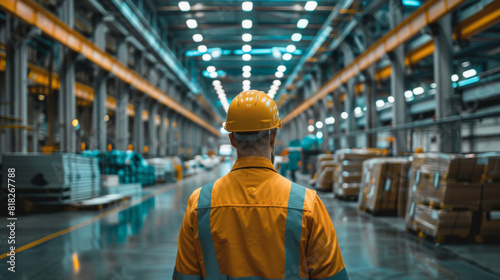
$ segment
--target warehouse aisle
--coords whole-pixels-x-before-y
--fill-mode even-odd
[[[1,269],[1,279],[109,279],[117,280],[134,279],[170,279],[173,270],[177,247],[177,236],[188,197],[195,188],[214,180],[221,174],[227,173],[230,169],[230,163],[225,163],[214,172],[205,172],[176,183],[145,189],[148,194],[145,199],[119,211],[105,210],[101,220],[96,212],[82,212],[41,214],[19,217],[18,238],[18,247],[29,243],[48,235],[92,219],[89,224],[42,243],[17,254],[16,273],[5,273],[6,269]],[[331,194],[320,194],[335,224],[346,266],[352,279],[496,279],[500,278],[487,272],[447,251],[412,237],[404,232],[388,225],[383,219],[373,219],[357,211],[353,204],[334,200]],[[5,258],[1,265],[5,266]]]

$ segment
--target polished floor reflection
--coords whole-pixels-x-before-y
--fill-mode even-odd
[[[143,198],[136,199],[131,206],[105,210],[101,212],[69,212],[37,214],[18,217],[17,238],[17,248],[27,244],[34,245],[17,254],[15,274],[7,271],[6,259],[1,259],[0,272],[0,279],[111,279],[115,280],[140,279],[171,279],[177,248],[177,237],[187,200],[193,190],[229,171],[230,165],[225,164],[215,172],[206,172],[186,179],[182,182],[145,189]],[[321,194],[322,199],[328,209],[334,223],[346,265],[351,279],[500,279],[500,272],[496,264],[500,263],[500,247],[492,248],[462,245],[455,247],[450,246],[436,247],[432,244],[411,236],[401,229],[399,219],[381,218],[373,218],[357,211],[353,203],[335,201],[330,194]],[[6,252],[6,231],[2,230],[0,234],[1,249]],[[61,235],[39,244],[33,242],[57,232]],[[481,255],[488,264],[481,266]],[[478,260],[470,259],[474,254],[479,255]],[[66,229],[70,232],[59,232]]]

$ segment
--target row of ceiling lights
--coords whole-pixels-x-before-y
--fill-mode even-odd
[[[214,80],[212,84],[214,87],[214,88],[216,91],[220,101],[226,113],[227,113],[229,106],[229,104],[223,88],[220,81],[218,80]]]

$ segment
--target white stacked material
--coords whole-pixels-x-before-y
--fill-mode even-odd
[[[109,187],[119,185],[119,175],[101,175],[101,187]]]
[[[16,172],[16,193],[26,199],[40,204],[53,203],[68,203],[90,198],[100,193],[100,175],[97,159],[83,157],[75,154],[63,153],[50,155],[38,154],[8,154],[3,156],[4,165],[9,168],[15,168]]]
[[[123,184],[112,186],[102,187],[101,190],[101,195],[116,194],[120,194],[128,196],[134,196],[132,197],[140,196],[142,193],[142,185],[139,183],[132,183],[130,184]]]

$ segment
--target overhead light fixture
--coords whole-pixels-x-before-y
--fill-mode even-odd
[[[242,76],[245,78],[250,78],[251,77],[251,73],[249,72],[243,72]]]
[[[211,59],[212,58],[210,54],[203,54],[202,59],[205,61],[210,61]]]
[[[307,27],[308,23],[309,23],[307,19],[300,19],[297,23],[297,27],[301,29],[303,29]]]
[[[282,59],[286,61],[287,61],[291,60],[292,56],[293,55],[289,53],[285,53],[284,55],[283,53]]]
[[[222,52],[220,48],[218,48],[214,49],[211,53],[212,57],[215,58],[220,57],[221,53]]]
[[[413,92],[415,95],[419,95],[424,93],[424,91],[423,87],[418,87],[414,89],[413,88]]]
[[[376,106],[379,107],[379,108],[384,106],[385,104],[386,103],[382,100],[377,100],[376,102]]]
[[[304,7],[305,10],[308,11],[314,11],[316,8],[318,4],[316,1],[307,1]]]
[[[323,127],[323,123],[321,121],[317,121],[316,124],[316,128],[321,129]]]
[[[207,69],[208,72],[215,72],[216,70],[217,69],[213,66],[208,66]]]
[[[469,78],[475,76],[477,73],[475,69],[470,69],[465,71],[461,74],[465,77],[463,78]]]
[[[241,83],[243,83],[243,85],[248,85],[248,87],[251,83],[250,80],[245,80]]]
[[[212,83],[213,86],[220,85],[221,85],[221,82],[218,80],[214,80]]]
[[[287,46],[286,49],[287,52],[291,53],[296,51],[296,46],[292,44],[291,44]]]
[[[389,96],[387,99],[389,103],[393,103],[394,101],[394,97],[393,96]]]
[[[341,115],[342,120],[343,119],[347,119],[348,117],[348,113],[346,112],[342,112]]]
[[[286,67],[283,65],[279,65],[281,66],[278,66],[277,70],[280,72],[285,72],[286,71]]]
[[[276,77],[278,78],[282,78],[284,76],[283,72],[281,72],[277,71],[275,74]]]
[[[193,29],[197,28],[198,26],[197,21],[194,19],[188,19],[186,22],[186,23],[188,27],[188,28]]]
[[[293,35],[292,33],[291,40],[295,42],[299,42],[302,38],[302,35],[299,33],[294,33]]]
[[[243,60],[246,61],[250,61],[252,57],[251,56],[250,54],[243,54],[242,57]]]
[[[212,72],[208,75],[212,78],[217,78],[218,75],[217,72]]]
[[[208,50],[206,46],[205,45],[202,45],[198,46],[198,51],[202,53],[206,52]]]
[[[251,89],[250,85],[245,85],[241,88],[245,91],[247,91]]]
[[[356,115],[360,115],[362,113],[362,109],[360,107],[356,107],[354,110],[354,112]]]
[[[244,45],[242,46],[242,50],[245,52],[250,52],[252,49],[251,45],[245,44],[247,45]]]
[[[246,33],[242,35],[242,40],[245,42],[250,42],[252,39],[252,35],[250,33]]]
[[[242,71],[246,72],[250,72],[252,68],[250,66],[246,65],[242,67]]]
[[[242,10],[247,12],[252,11],[253,7],[253,3],[250,1],[246,1],[242,2]]]
[[[409,90],[407,91],[405,91],[404,94],[405,98],[409,98],[408,99],[413,97],[413,92]]]
[[[180,10],[185,12],[190,11],[191,8],[189,2],[187,1],[180,1],[178,4],[178,6]]]
[[[320,131],[316,133],[316,138],[320,139],[323,138],[323,133]]]
[[[429,86],[433,89],[435,89],[437,86],[437,84],[435,83],[433,83]]]
[[[253,28],[252,27],[253,23],[252,20],[246,19],[247,20],[243,20],[242,23],[242,28],[247,29]]]
[[[271,90],[276,91],[279,89],[279,86],[275,85],[272,85],[270,88]]]
[[[459,80],[459,76],[457,74],[453,74],[451,77],[451,79],[454,83],[455,82]]]
[[[308,127],[308,131],[311,132],[313,132],[315,128],[314,127],[313,125],[309,125]]]
[[[203,36],[200,34],[194,34],[192,37],[195,42],[199,42],[203,41]]]
[[[273,82],[273,86],[274,85],[280,86],[281,85],[281,81],[279,80],[274,80]]]

